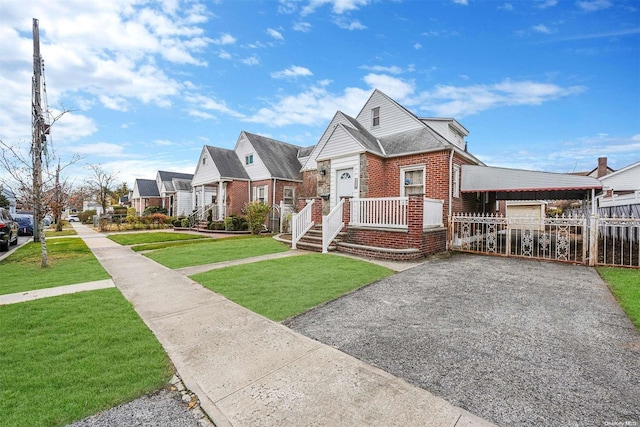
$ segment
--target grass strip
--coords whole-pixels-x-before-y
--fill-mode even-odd
[[[168,247],[150,252],[144,255],[159,263],[173,269],[246,258],[273,253],[284,252],[289,250],[287,245],[268,236],[242,236],[242,238],[228,238],[211,240],[195,245],[184,245],[177,247]]]
[[[598,267],[597,269],[600,275],[609,286],[612,292],[627,315],[636,328],[640,331],[640,270],[636,269],[611,267]]]
[[[37,242],[32,242],[25,245],[0,262],[0,294],[6,294],[54,287],[106,279],[110,277],[93,255],[82,239],[76,238],[60,238],[47,241],[48,265],[45,269],[41,267],[41,244]]]
[[[166,232],[152,232],[112,234],[106,237],[119,244],[124,245],[144,244],[160,242],[164,242],[188,240],[194,240],[207,238],[207,235],[198,235],[182,233],[177,233],[170,231]]]
[[[10,305],[0,306],[0,420],[0,426],[62,426],[136,398],[165,386],[173,373],[172,366],[160,344],[117,289],[104,289]]]
[[[46,238],[53,237],[59,237],[77,235],[77,233],[75,229],[71,228],[64,228],[59,232],[55,230],[55,227],[51,227],[45,230],[45,236]]]
[[[348,292],[394,274],[392,270],[378,265],[350,258],[328,254],[309,254],[240,265],[197,274],[190,277],[205,286],[246,308],[275,321],[280,321],[304,312],[318,305],[336,298]]]

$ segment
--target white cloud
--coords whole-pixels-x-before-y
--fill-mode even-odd
[[[468,5],[468,0],[453,0],[453,3],[466,6]]]
[[[253,55],[254,56],[247,57],[242,59],[241,61],[243,64],[251,66],[258,65],[260,62],[257,56]]]
[[[228,45],[233,44],[238,40],[231,35],[227,33],[223,33],[219,38],[211,40],[213,41],[211,42],[217,45]]]
[[[394,74],[399,74],[403,73],[403,69],[401,67],[395,66],[381,66],[377,65],[373,66],[368,66],[364,65],[366,66],[360,66],[359,68],[367,70],[376,72],[380,72]]]
[[[310,23],[306,22],[295,22],[292,27],[294,31],[303,32],[307,33],[311,31],[312,26]]]
[[[538,6],[538,7],[543,9],[545,8],[554,7],[557,5],[558,1],[559,0],[541,0],[539,5]]]
[[[476,85],[460,87],[445,85],[436,86],[434,90],[421,93],[418,97],[418,101],[422,109],[427,110],[442,116],[451,116],[459,118],[490,109],[504,106],[537,105],[557,99],[582,93],[587,89],[582,86],[576,86],[564,87],[554,84],[529,81],[513,81],[508,79],[494,85]]]
[[[252,116],[245,119],[246,122],[258,123],[276,127],[297,124],[310,125],[314,126],[326,124],[335,114],[338,109],[350,115],[355,115],[370,96],[371,91],[358,88],[346,88],[342,94],[332,94],[324,85],[312,87],[306,91],[296,95],[290,95],[282,97],[268,107],[262,108]]]
[[[422,46],[420,43],[416,43],[413,45],[414,49],[419,50],[423,47]]]
[[[307,68],[294,65],[286,69],[276,72],[271,73],[271,78],[281,79],[285,78],[308,77],[314,74]]]
[[[350,22],[345,19],[341,17],[340,17],[334,21],[337,26],[343,29],[349,30],[350,31],[359,30],[363,30],[367,28],[365,25],[363,25],[360,21],[356,20]]]
[[[303,16],[315,12],[316,9],[323,6],[327,4],[331,5],[333,13],[337,14],[341,14],[355,10],[359,9],[361,6],[365,6],[369,4],[371,0],[310,0],[308,4],[302,9],[301,13]]]
[[[363,80],[373,89],[377,88],[395,100],[401,103],[405,103],[408,99],[408,97],[414,93],[415,89],[415,83],[412,81],[407,81],[394,77],[382,74],[367,74]]]
[[[543,24],[539,24],[532,27],[532,30],[539,33],[545,34],[549,34],[553,33],[553,29],[552,31],[550,28]]]
[[[274,39],[283,41],[284,39],[284,38],[280,32],[274,29],[270,28],[269,28],[266,30],[268,35]]]
[[[190,105],[189,114],[193,116],[208,119],[216,117],[202,110],[217,112],[226,115],[238,118],[244,117],[242,114],[228,107],[224,101],[219,101],[213,98],[198,94],[191,94],[184,97],[185,101]]]
[[[124,147],[120,145],[102,142],[97,143],[78,145],[73,148],[74,152],[83,155],[91,155],[101,157],[122,157]]]
[[[29,111],[31,88],[32,59],[31,20],[34,15],[41,18],[39,23],[41,52],[46,64],[48,99],[51,105],[62,103],[76,110],[88,111],[99,105],[115,111],[129,111],[138,103],[167,107],[172,104],[172,99],[183,90],[180,80],[164,71],[172,69],[165,64],[204,66],[207,62],[198,57],[214,41],[206,37],[202,25],[212,16],[199,1],[170,0],[161,3],[118,0],[107,2],[88,2],[81,0],[68,0],[64,2],[7,0],[3,4],[3,23],[0,33],[3,42],[0,46],[0,96],[3,100],[3,113],[0,117],[0,138],[6,141],[22,138],[26,129],[30,129],[30,117],[22,112]],[[59,127],[73,135],[90,135],[97,130],[96,124],[85,116],[75,114],[65,118],[68,124]],[[229,38],[223,37],[218,42],[228,42]]]
[[[498,9],[508,11],[512,11],[514,10],[514,6],[510,3],[504,3],[504,4],[498,7]]]
[[[587,12],[591,12],[606,9],[612,6],[612,2],[608,0],[589,0],[585,1],[579,1],[576,3],[579,8]]]

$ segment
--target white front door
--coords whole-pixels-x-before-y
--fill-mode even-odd
[[[337,191],[337,197],[339,201],[341,197],[352,197],[354,192],[354,185],[353,168],[348,168],[346,169],[340,169],[336,171]]]

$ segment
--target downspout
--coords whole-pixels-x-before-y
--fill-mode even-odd
[[[272,198],[272,205],[276,204],[276,178],[273,178]]]
[[[449,168],[448,203],[447,227],[448,229],[449,225],[449,219],[452,214],[452,190],[453,168],[453,163],[454,149],[452,146],[451,149],[449,159]],[[449,239],[447,231],[446,246],[446,250],[449,250]]]

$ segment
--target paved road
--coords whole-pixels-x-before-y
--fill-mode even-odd
[[[594,270],[586,267],[526,260],[456,254],[450,259],[429,261],[417,267],[385,279],[362,290],[315,309],[286,323],[293,329],[381,368],[501,426],[617,425],[640,426],[640,335],[617,304],[606,286]]]

